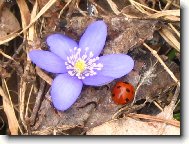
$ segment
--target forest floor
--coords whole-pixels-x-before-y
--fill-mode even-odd
[[[0,86],[0,134],[5,135],[180,135],[180,114],[181,110],[180,79],[180,0],[0,0],[0,75],[1,79]],[[67,111],[57,111],[53,106],[50,94],[51,84],[55,75],[35,66],[30,59],[28,54],[32,49],[49,50],[45,40],[48,35],[55,33],[62,33],[78,41],[89,24],[99,19],[104,21],[108,27],[108,31],[106,43],[101,55],[116,53],[121,53],[130,55],[134,60],[134,68],[130,73],[105,85],[100,87],[84,86],[80,95],[76,102]],[[115,85],[118,81],[130,83],[135,88],[134,101],[123,105],[117,105],[112,98],[112,91]]]

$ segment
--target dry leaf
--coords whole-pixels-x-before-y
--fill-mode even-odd
[[[99,126],[93,128],[86,132],[88,133],[85,134],[90,135],[158,135],[159,131],[158,131],[162,124],[163,123],[157,122],[147,122],[139,120],[133,119],[128,117],[126,118],[118,119],[107,122]],[[161,134],[164,135],[180,135],[180,128],[170,125],[168,125],[165,129],[165,131]]]
[[[158,29],[159,25],[160,24],[156,21],[150,20],[142,20],[128,19],[125,17],[121,16],[118,16],[114,17],[104,17],[104,21],[107,23],[108,27],[108,35],[106,45],[104,49],[104,54],[117,53],[127,53],[128,51],[129,50],[142,44],[145,40],[149,40],[153,38],[153,35],[154,31]],[[73,38],[78,40],[79,38],[82,34],[87,26],[92,22],[96,20],[96,19],[89,17],[75,17],[70,20],[67,21],[69,22],[66,27],[67,27],[66,34]]]
[[[20,29],[20,25],[17,19],[13,14],[8,8],[4,7],[1,11],[0,20],[0,37],[3,37],[13,32],[15,32],[19,30]]]
[[[135,62],[135,70],[123,77],[114,81],[106,86],[97,88],[87,87],[89,86],[84,87],[81,94],[79,98],[76,102],[68,111],[56,113],[50,101],[49,102],[49,97],[43,100],[42,105],[39,111],[39,117],[40,121],[34,126],[38,130],[42,130],[50,126],[71,125],[81,125],[87,128],[91,128],[101,124],[107,121],[111,120],[112,117],[121,106],[115,105],[111,98],[111,90],[115,83],[119,80],[123,81],[127,81],[131,83],[136,87],[139,82],[141,76],[152,67],[156,59],[151,54],[149,51],[146,51],[139,48],[133,49],[135,47],[142,44],[141,38],[144,40],[153,38],[153,33],[156,29],[157,22],[155,21],[128,20],[123,17],[112,17],[109,19],[105,19],[108,26],[108,34],[107,43],[105,47],[104,54],[111,53],[126,53],[131,49],[130,55],[134,58]],[[173,82],[171,78],[167,72],[163,70],[163,67],[158,63],[154,69],[152,76],[150,75],[137,91],[139,91],[136,96],[136,100],[145,99],[154,96],[158,97],[159,90],[163,90],[162,91],[168,87],[172,86]],[[66,34],[77,40],[78,40],[81,35],[88,24],[96,19],[89,17],[84,18],[82,17],[75,17],[70,20],[66,26]],[[174,70],[178,70],[178,67],[173,67]]]

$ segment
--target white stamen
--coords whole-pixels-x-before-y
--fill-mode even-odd
[[[71,55],[67,57],[67,62],[65,62],[66,68],[67,70],[68,68],[68,74],[70,74],[72,76],[77,76],[79,80],[80,79],[85,79],[85,77],[96,75],[98,70],[99,71],[102,70],[103,66],[103,64],[101,63],[97,63],[95,62],[99,60],[99,57],[93,57],[94,55],[92,51],[88,52],[89,48],[87,47],[86,46],[85,51],[81,57],[81,48],[74,47],[74,49],[70,49],[70,51]]]

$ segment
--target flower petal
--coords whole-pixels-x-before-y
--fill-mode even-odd
[[[101,75],[100,74],[98,75],[87,77],[86,78],[82,80],[85,85],[97,86],[101,86],[109,83],[115,79],[115,78],[110,77]]]
[[[49,72],[56,73],[63,73],[67,72],[66,66],[65,65],[65,61],[63,60],[59,57],[51,52],[47,51],[39,50],[32,50],[29,54],[29,56],[33,63],[34,63],[39,67]]]
[[[132,58],[130,56],[123,54],[109,54],[111,55],[101,56],[98,62],[103,64],[103,66],[102,70],[97,73],[100,73],[102,75],[111,77],[118,78],[123,76],[127,74],[132,70],[134,66],[134,62]]]
[[[72,77],[67,74],[61,74],[57,76],[52,83],[51,92],[52,101],[54,106],[57,110],[61,110],[62,111],[66,110],[71,107],[71,106],[77,99],[81,92],[82,88],[83,85],[81,80],[77,79],[76,77]]]
[[[107,25],[103,22],[105,21],[97,21],[95,22],[94,22],[88,26],[81,38],[79,43],[79,47],[83,50],[87,47],[88,47],[90,52],[91,50],[94,54],[94,57],[98,56],[101,52],[105,44],[105,42],[107,34]],[[83,53],[85,52],[83,51],[82,51]]]
[[[65,60],[67,60],[67,56],[70,55],[70,51],[68,50],[75,48],[73,47],[78,47],[78,44],[72,39],[62,34],[53,34],[49,36],[48,36],[46,40],[48,45],[49,45],[51,51],[60,57]]]

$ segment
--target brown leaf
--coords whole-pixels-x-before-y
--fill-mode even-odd
[[[104,19],[108,26],[108,36],[106,45],[104,50],[104,54],[113,53],[128,53],[128,50],[132,51],[129,54],[134,58],[135,62],[135,66],[134,70],[127,75],[119,79],[118,79],[107,85],[102,87],[94,88],[87,86],[84,87],[80,96],[78,100],[74,104],[71,108],[64,112],[60,112],[56,113],[48,98],[43,100],[42,105],[39,112],[39,117],[40,121],[34,127],[38,125],[37,130],[42,130],[48,127],[53,126],[67,125],[74,126],[81,125],[87,129],[94,127],[108,121],[112,119],[112,117],[122,106],[117,105],[112,101],[111,96],[111,91],[113,87],[117,81],[127,81],[133,84],[137,88],[141,77],[151,68],[152,73],[145,82],[141,84],[139,88],[136,96],[136,100],[145,99],[152,96],[158,96],[159,90],[163,90],[168,87],[172,86],[173,82],[171,77],[167,73],[159,63],[153,68],[152,66],[157,61],[151,54],[151,53],[138,47],[139,48],[133,48],[143,43],[144,40],[153,38],[153,33],[156,29],[157,21],[129,20],[125,19],[125,17],[112,17],[108,19]],[[87,26],[96,19],[89,17],[74,17],[67,23],[65,33],[76,40],[78,40],[84,31]],[[177,71],[178,70],[178,66],[172,68]],[[129,105],[127,105],[128,108],[133,108]],[[172,63],[167,62],[168,65]]]
[[[0,37],[6,36],[7,35],[11,33],[19,30],[20,29],[20,25],[17,19],[13,14],[8,8],[4,7],[1,12],[0,19]]]
[[[174,81],[170,76],[165,70],[163,67],[157,60],[150,52],[145,50],[146,49],[142,49],[138,48],[140,49],[135,49],[130,53],[133,57],[134,58],[136,63],[134,69],[138,71],[139,74],[140,72],[140,80],[136,88],[135,96],[137,100],[149,98],[153,99],[153,98],[157,99],[160,95],[164,96],[164,92],[165,92],[170,88],[175,85]],[[166,60],[165,63],[175,75],[178,79],[180,79],[180,75],[179,66],[173,62]],[[136,65],[139,63],[142,63],[142,68],[140,65]],[[133,77],[130,79],[133,79],[134,81]]]
[[[108,26],[108,35],[106,45],[103,53],[105,54],[116,53],[127,53],[129,49],[131,49],[140,45],[146,40],[149,40],[153,38],[153,34],[156,29],[157,31],[158,25],[159,25],[157,21],[147,20],[142,20],[128,19],[125,17],[121,16],[117,16],[117,17],[104,18],[104,20]],[[80,37],[84,31],[84,30],[91,22],[95,21],[95,19],[90,17],[74,17],[74,18],[70,20],[67,26],[67,34],[74,38],[75,39],[79,40],[79,36]]]
[[[130,118],[127,117],[127,118],[118,119],[110,121],[107,122],[101,125],[91,129],[85,134],[89,135],[158,135],[159,133],[159,129],[162,124],[163,123],[155,122],[147,122]],[[170,125],[168,125],[165,129],[165,131],[161,134],[164,135],[180,135],[180,128]]]

